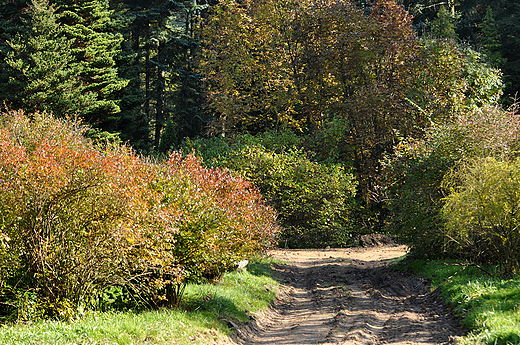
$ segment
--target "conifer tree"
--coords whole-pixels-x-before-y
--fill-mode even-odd
[[[5,58],[5,53],[9,50],[7,40],[15,35],[11,33],[17,31],[21,25],[21,13],[23,8],[27,7],[27,0],[12,0],[8,1],[0,1],[0,61]]]
[[[199,39],[197,35],[196,25],[200,19],[201,12],[207,8],[206,1],[200,1],[204,4],[200,4],[195,0],[183,3],[179,2],[175,8],[174,15],[176,19],[174,23],[171,24],[170,29],[174,39],[170,41],[171,71],[171,82],[169,86],[173,91],[171,95],[171,102],[174,104],[171,115],[172,121],[175,125],[177,140],[181,140],[186,137],[193,137],[201,134],[209,121],[209,117],[202,108],[202,96],[203,92],[200,74],[196,70],[194,61],[199,53]],[[171,135],[166,125],[164,135]]]
[[[499,39],[499,33],[495,21],[493,14],[492,8],[488,7],[484,18],[479,27],[481,29],[480,42],[482,47],[482,51],[487,57],[487,61],[496,67],[500,67],[505,61],[503,57],[501,52],[502,46]]]
[[[151,1],[133,0],[119,0],[111,2],[130,23],[124,30],[123,53],[128,64],[121,65],[120,75],[131,80],[129,86],[119,93],[124,96],[121,103],[122,119],[128,119],[129,123],[120,122],[121,137],[134,145],[138,141],[140,146],[165,151],[176,145],[185,137],[191,137],[201,134],[206,121],[202,107],[202,94],[201,79],[195,70],[193,62],[199,46],[195,28],[203,10],[208,7],[207,1],[177,1],[155,0]],[[144,135],[145,128],[149,131],[149,136]]]
[[[77,114],[102,131],[116,131],[120,108],[115,93],[127,85],[128,81],[119,77],[115,59],[121,51],[122,36],[113,24],[108,0],[88,0],[84,1],[62,0],[33,0],[27,10],[22,7],[23,0],[15,0],[19,7],[1,16],[0,43],[0,97],[13,107],[28,109],[38,108],[53,111],[56,115]],[[4,25],[20,17],[19,25]]]
[[[33,0],[27,12],[27,17],[22,20],[23,26],[12,40],[7,41],[9,49],[2,67],[6,77],[3,84],[2,98],[10,105],[32,111],[36,108],[52,111],[58,115],[70,114],[80,112],[82,108],[89,101],[79,93],[80,84],[76,77],[80,70],[72,64],[73,58],[71,47],[72,43],[64,34],[63,29],[57,22],[57,16],[54,6],[49,5],[48,0]]]
[[[499,64],[504,74],[504,79],[506,86],[505,95],[503,98],[506,102],[517,98],[518,93],[520,89],[520,0],[496,0],[489,4],[493,11],[493,18],[495,18],[497,30],[499,34],[501,47],[500,51],[502,56],[501,65]],[[481,25],[481,33],[485,35],[483,26],[483,22]],[[486,34],[493,37],[494,33]],[[487,47],[483,46],[484,50]]]
[[[89,98],[89,104],[82,110],[81,115],[92,125],[106,131],[115,131],[119,120],[120,107],[114,94],[127,85],[128,81],[119,77],[115,59],[121,51],[122,36],[113,25],[108,0],[87,0],[83,1],[63,0],[56,1],[61,13],[60,19],[63,24],[66,36],[72,41],[73,57],[72,64],[80,70],[78,77],[81,83],[80,93]]]
[[[433,37],[440,38],[444,38],[456,40],[457,39],[457,35],[455,31],[455,20],[452,13],[447,10],[445,6],[440,6],[439,12],[437,14],[437,18],[432,22],[431,27],[431,33]]]
[[[146,86],[148,103],[146,107],[153,126],[154,148],[163,151],[171,148],[171,144],[167,146],[161,145],[161,141],[170,143],[173,137],[180,141],[187,136],[191,137],[201,134],[204,123],[204,116],[201,104],[201,79],[195,70],[193,60],[198,49],[198,40],[195,29],[200,13],[207,5],[201,5],[195,0],[189,1],[166,1],[157,4],[155,8],[149,10],[147,17],[149,23],[146,41]],[[163,135],[169,137],[162,140]]]
[[[7,84],[10,78],[12,72],[6,62],[7,56],[13,52],[9,41],[13,39],[23,28],[22,17],[22,10],[26,4],[26,0],[14,0],[9,2],[5,1],[0,2],[0,101],[5,102],[8,106],[12,104],[12,100],[9,99],[10,93]]]
[[[122,50],[116,61],[120,77],[129,81],[128,85],[115,93],[116,97],[120,100],[119,106],[121,111],[119,115],[117,130],[122,140],[131,144],[133,148],[143,153],[149,152],[152,148],[150,120],[148,116],[144,111],[144,105],[146,100],[142,77],[144,72],[143,43],[143,36],[145,31],[145,17],[141,12],[141,8],[138,4],[133,2],[131,6],[126,4],[122,1],[114,1],[110,3],[115,13],[115,21],[118,27],[118,31],[122,33],[124,39],[121,45]]]

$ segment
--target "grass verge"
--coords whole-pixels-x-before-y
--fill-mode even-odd
[[[183,301],[183,308],[176,310],[165,309],[138,313],[126,312],[92,313],[77,321],[70,322],[56,321],[41,321],[27,324],[5,325],[0,326],[0,344],[59,344],[119,344],[212,344],[225,343],[228,336],[233,332],[224,320],[236,320],[244,322],[250,319],[248,314],[267,308],[274,299],[279,285],[273,278],[270,267],[272,260],[266,259],[252,263],[243,273],[233,272],[227,273],[218,284],[192,285],[187,286]]]
[[[460,266],[460,263],[452,261],[406,261],[399,266],[410,269],[416,274],[431,280],[432,289],[442,286],[442,295],[444,299],[454,310],[470,333],[461,340],[462,344],[495,344],[499,345],[520,344],[520,276],[513,276],[507,278],[489,275],[482,270],[474,266]],[[498,271],[496,267],[484,267],[486,271],[493,273]]]

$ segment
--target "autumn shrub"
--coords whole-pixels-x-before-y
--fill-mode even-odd
[[[275,211],[265,205],[259,192],[247,181],[224,170],[217,168],[206,168],[201,165],[200,159],[192,155],[184,157],[179,153],[175,153],[160,167],[161,177],[154,188],[163,195],[162,203],[169,219],[168,223],[177,230],[167,252],[170,258],[159,265],[162,270],[178,266],[182,271],[182,280],[156,280],[164,289],[164,299],[173,304],[178,303],[184,285],[187,281],[198,282],[208,279],[213,280],[218,279],[223,273],[232,268],[241,260],[250,259],[273,245],[273,239],[278,230]],[[169,276],[162,274],[161,279]]]
[[[42,313],[66,318],[73,315],[78,308],[91,306],[98,291],[112,284],[122,284],[131,278],[128,263],[128,254],[133,245],[132,239],[141,233],[143,225],[156,223],[149,211],[153,198],[147,189],[147,184],[155,173],[127,148],[122,146],[107,146],[100,150],[83,136],[86,129],[76,122],[56,119],[45,113],[26,115],[21,112],[11,111],[2,114],[0,166],[0,198],[1,228],[9,250],[9,255],[1,258],[7,262],[3,268],[4,279],[11,279],[15,286],[36,293]],[[19,291],[11,290],[11,294],[16,295]]]
[[[1,303],[22,319],[49,316],[69,319],[82,309],[97,307],[105,289],[118,286],[150,305],[176,305],[186,281],[204,277],[215,277],[234,265],[237,260],[250,256],[267,247],[277,230],[275,213],[264,205],[258,192],[245,181],[222,170],[204,169],[193,156],[182,160],[179,154],[174,155],[166,162],[156,161],[137,156],[130,148],[116,143],[94,144],[84,136],[86,129],[76,121],[57,119],[46,113],[25,114],[17,111],[9,111],[2,114],[0,125],[0,264]]]
[[[498,160],[494,158],[477,158],[466,160],[448,173],[444,179],[444,186],[450,193],[446,198],[441,213],[445,221],[444,237],[447,250],[459,256],[473,261],[500,264],[505,272],[514,272],[519,268],[520,260],[520,161]]]
[[[447,192],[441,185],[448,171],[465,159],[481,157],[513,157],[518,153],[520,134],[520,120],[515,113],[491,106],[485,106],[479,109],[460,113],[454,120],[435,125],[426,131],[422,139],[403,139],[395,148],[394,152],[383,161],[383,173],[379,185],[384,191],[390,213],[387,225],[392,232],[405,243],[409,244],[416,255],[431,256],[440,256],[451,255],[445,246],[445,234],[443,230],[443,219],[440,213]]]
[[[152,218],[142,223],[142,229],[129,239],[132,245],[129,255],[130,269],[141,278],[134,280],[132,287],[147,297],[152,305],[174,307],[179,305],[186,283],[218,280],[223,273],[235,267],[239,261],[253,258],[272,246],[278,227],[275,211],[265,205],[261,195],[250,183],[226,170],[202,166],[200,159],[192,155],[183,156],[179,153],[172,153],[165,162],[149,162],[146,166],[155,172],[146,185],[149,193],[157,198],[148,203]]]

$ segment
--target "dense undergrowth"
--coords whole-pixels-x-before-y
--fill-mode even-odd
[[[516,194],[518,156],[520,140],[520,119],[515,109],[505,110],[495,106],[487,106],[458,114],[453,120],[434,125],[425,131],[425,135],[421,139],[403,138],[383,162],[383,173],[381,177],[381,184],[389,215],[386,221],[388,229],[402,241],[410,246],[415,255],[429,258],[450,257],[477,262],[502,265],[504,273],[514,272],[518,267],[518,251],[520,243],[514,233],[518,231],[518,202]]]
[[[355,225],[354,215],[356,190],[358,184],[350,167],[332,160],[324,161],[314,157],[314,152],[304,147],[303,139],[290,132],[268,132],[256,136],[244,134],[228,138],[219,138],[188,140],[184,143],[184,152],[191,152],[201,157],[204,164],[229,169],[254,184],[260,191],[268,204],[275,208],[279,215],[278,219],[283,229],[277,239],[280,246],[292,248],[325,248],[326,246],[345,247],[359,231]],[[332,139],[327,145],[332,148],[335,143]]]

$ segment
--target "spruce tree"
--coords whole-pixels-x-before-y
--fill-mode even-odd
[[[92,125],[106,131],[116,131],[119,118],[120,108],[115,93],[127,85],[129,81],[119,77],[115,59],[121,51],[122,36],[113,25],[108,0],[87,0],[83,1],[65,0],[56,0],[61,12],[60,20],[63,24],[65,33],[72,43],[73,59],[72,64],[81,71],[77,76],[81,83],[80,93],[89,99],[88,104],[82,110],[81,115]]]
[[[168,151],[172,146],[177,146],[184,137],[191,137],[201,134],[206,121],[202,107],[202,92],[201,79],[195,70],[193,62],[199,46],[195,28],[201,14],[208,6],[205,1],[177,1],[155,0],[151,1],[133,0],[118,0],[111,3],[131,22],[125,27],[124,58],[126,62],[120,66],[120,74],[131,80],[127,88],[119,92],[123,97],[121,102],[122,118],[129,119],[128,123],[120,122],[121,137],[142,148],[147,143],[156,150]],[[150,135],[146,137],[144,129],[149,130]]]
[[[501,54],[503,58],[501,68],[504,74],[504,80],[506,84],[505,95],[503,98],[505,101],[516,100],[520,91],[520,0],[497,0],[489,3],[493,10],[493,14],[499,34],[500,34]]]
[[[122,34],[124,39],[121,45],[122,50],[116,61],[120,78],[129,80],[128,85],[120,90],[115,94],[120,101],[119,105],[121,110],[118,123],[117,130],[120,134],[120,138],[124,141],[130,143],[132,147],[141,152],[149,152],[152,148],[150,121],[147,115],[144,111],[144,104],[146,100],[144,89],[142,86],[142,78],[144,70],[143,61],[143,51],[142,47],[143,39],[145,19],[141,12],[140,8],[136,3],[129,7],[122,1],[112,1],[111,5],[115,13],[115,19],[118,29]]]
[[[22,25],[13,39],[7,41],[9,50],[2,66],[5,77],[2,84],[3,98],[11,106],[32,111],[36,108],[51,111],[58,115],[78,113],[88,101],[79,92],[80,84],[76,77],[80,70],[71,64],[73,58],[71,46],[73,42],[64,35],[63,28],[57,22],[57,16],[54,6],[49,5],[48,0],[33,0],[27,12],[27,16],[22,19]]]
[[[160,51],[167,36],[163,29],[171,13],[172,2],[163,0],[114,0],[111,5],[117,9],[119,17],[126,24],[121,26],[124,37],[123,50],[119,60],[119,72],[121,76],[130,80],[129,84],[118,92],[121,102],[121,116],[118,126],[122,139],[128,141],[142,151],[148,151],[158,148],[160,135],[167,119],[160,116],[167,115],[164,102],[166,89],[164,74],[167,68],[166,64],[158,62],[168,57]],[[158,80],[161,75],[162,83]],[[158,132],[159,137],[154,138]]]
[[[21,20],[21,12],[25,4],[25,0],[13,1],[9,3],[5,1],[0,3],[0,102],[6,102],[8,106],[13,102],[9,100],[10,96],[12,95],[7,84],[10,78],[12,72],[8,67],[7,62],[6,64],[7,55],[12,53],[13,51],[10,45],[9,41],[13,39],[23,26]]]
[[[481,29],[480,42],[482,47],[482,51],[486,56],[489,63],[496,67],[500,67],[506,61],[503,57],[501,52],[502,46],[500,42],[498,29],[497,28],[491,7],[488,7],[484,18],[479,27]]]
[[[171,77],[171,82],[174,84],[172,96],[173,110],[171,115],[173,121],[176,125],[177,140],[181,140],[186,137],[194,137],[202,134],[206,126],[210,121],[210,116],[202,109],[203,97],[203,89],[201,79],[201,75],[196,70],[194,62],[197,59],[200,52],[199,41],[195,27],[199,18],[209,6],[202,4],[198,4],[197,1],[190,1],[178,6],[176,12],[177,24],[171,26],[172,33],[175,38],[170,44],[171,54],[173,58],[172,64],[176,67],[172,70]]]
[[[440,6],[439,12],[437,14],[437,18],[432,22],[431,27],[431,33],[433,37],[440,38],[444,38],[456,40],[457,39],[457,35],[455,31],[455,19],[452,13],[447,10],[445,6]]]
[[[22,9],[27,7],[30,1],[26,0],[13,0],[7,1],[3,0],[5,1],[0,1],[0,61],[5,57],[4,53],[8,50],[7,40],[13,36],[14,36],[13,32],[17,32],[17,31],[21,25],[21,17]]]

